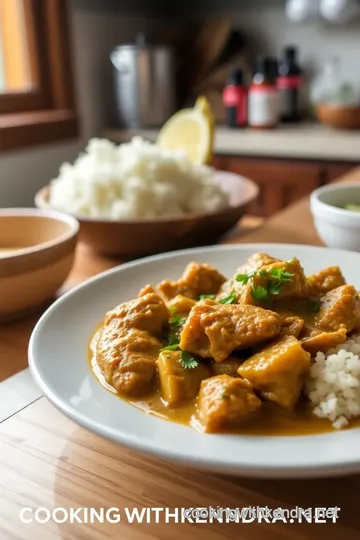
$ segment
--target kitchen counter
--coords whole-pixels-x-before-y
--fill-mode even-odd
[[[338,161],[360,163],[360,131],[351,131],[333,130],[315,123],[303,123],[282,126],[275,130],[262,131],[250,129],[236,130],[221,126],[216,128],[215,145],[215,154],[221,154],[243,156],[252,156],[293,159]],[[130,139],[135,135],[139,135],[151,141],[155,141],[158,130],[143,130],[135,131],[129,130],[107,129],[101,134],[119,144]]]

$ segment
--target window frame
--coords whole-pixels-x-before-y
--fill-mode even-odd
[[[30,62],[30,72],[37,85],[36,89],[26,92],[7,93],[0,95],[0,152],[22,147],[76,137],[79,131],[79,123],[76,108],[72,75],[71,51],[68,0],[24,0],[25,25],[27,30],[28,47]]]

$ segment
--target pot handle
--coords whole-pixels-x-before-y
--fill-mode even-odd
[[[114,51],[110,53],[110,60],[114,67],[116,68],[118,72],[123,73],[121,74],[129,73],[129,69],[120,59],[119,61],[118,55],[116,51]]]

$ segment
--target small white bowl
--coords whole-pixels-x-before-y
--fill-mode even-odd
[[[347,204],[360,204],[360,183],[345,184],[326,185],[313,191],[310,198],[310,206],[315,226],[321,239],[326,245],[330,247],[354,251],[360,251],[360,212],[347,210],[341,207]]]

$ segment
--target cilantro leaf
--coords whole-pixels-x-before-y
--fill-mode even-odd
[[[235,280],[246,285],[248,282],[256,273],[255,271],[254,271],[247,274],[240,274],[236,275]]]
[[[282,282],[290,282],[294,276],[294,274],[286,271],[282,268],[272,268],[271,270],[271,274],[277,279]]]
[[[270,280],[268,286],[268,290],[269,294],[273,295],[277,295],[282,291],[283,287],[282,283],[280,281],[276,280]]]
[[[219,303],[224,304],[232,304],[236,303],[236,294],[237,293],[233,292],[226,297],[225,297],[220,300],[219,299]]]
[[[251,294],[254,299],[259,301],[264,300],[266,300],[268,297],[268,292],[266,288],[262,286],[257,286],[252,289]]]
[[[235,278],[237,282],[244,283],[242,284],[247,284],[250,278],[249,279],[248,274],[237,274]]]
[[[272,268],[270,271],[272,275],[273,276],[278,279],[281,279],[281,274],[283,270],[280,268]]]
[[[178,344],[179,342],[179,338],[176,332],[171,330],[168,336],[168,344],[171,345]]]
[[[174,344],[170,344],[160,349],[160,352],[168,350],[173,351],[179,350],[179,343],[172,343]]]
[[[198,360],[190,353],[187,351],[182,350],[184,351],[181,351],[181,362],[184,369],[192,369],[196,368],[199,364]]]
[[[291,282],[295,274],[285,271],[283,271],[282,274],[281,280],[284,282]]]
[[[179,326],[185,323],[186,319],[186,317],[183,317],[179,315],[175,315],[170,318],[170,325],[174,327]]]
[[[310,304],[310,308],[313,313],[317,313],[319,311],[320,307],[320,299],[316,298],[312,299],[311,298]]]
[[[268,280],[266,286],[255,286],[253,285],[251,293],[254,299],[259,301],[267,299],[269,295],[279,295],[283,288],[283,283],[291,282],[295,274],[289,272],[282,268],[272,268],[269,270],[261,269],[258,271],[254,271],[247,274],[237,274],[236,279],[239,283],[247,284],[250,279],[257,275]]]
[[[199,296],[199,300],[208,299],[215,299],[216,295],[214,294],[202,294]]]

